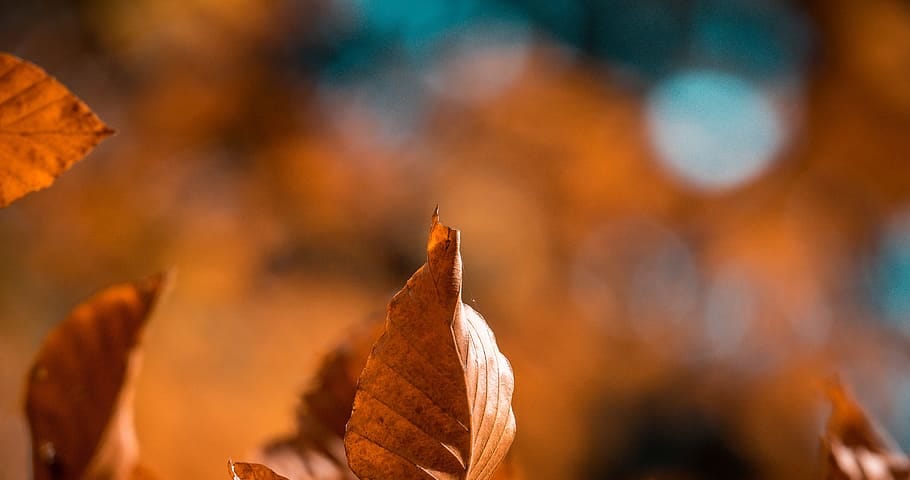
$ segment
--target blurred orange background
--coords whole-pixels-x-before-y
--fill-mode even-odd
[[[78,0],[5,3],[0,21],[0,49],[39,64],[70,88],[118,132],[51,186],[0,212],[0,480],[29,478],[28,432],[20,409],[25,373],[45,334],[77,303],[104,286],[173,267],[178,281],[150,324],[137,402],[137,427],[145,461],[163,478],[223,478],[226,459],[242,460],[266,441],[292,429],[297,396],[321,358],[355,324],[379,311],[422,262],[430,214],[438,203],[443,221],[462,231],[466,301],[485,315],[516,372],[517,455],[529,479],[580,478],[809,478],[815,469],[819,429],[827,411],[816,381],[838,371],[904,447],[910,446],[910,167],[910,7],[905,1],[537,0]]]

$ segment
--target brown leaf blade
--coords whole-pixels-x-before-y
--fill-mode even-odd
[[[385,332],[375,345],[361,375],[345,437],[345,445],[350,467],[359,478],[375,480],[432,479],[455,479],[486,480],[491,478],[510,447],[515,434],[515,420],[511,402],[514,386],[514,377],[509,362],[499,350],[493,333],[480,315],[461,301],[462,273],[459,232],[441,224],[434,213],[428,244],[428,260],[408,281],[406,285],[390,302]]]
[[[100,292],[78,306],[48,334],[31,369],[27,384],[25,409],[31,432],[34,480],[127,479],[137,471],[138,448],[133,423],[133,407],[134,386],[139,367],[139,346],[144,326],[166,282],[166,276],[157,275],[141,281],[113,286]]]
[[[0,159],[0,207],[4,207],[28,193],[50,186],[57,177],[85,156],[102,140],[113,133],[87,106],[64,86],[38,66],[8,54],[0,53]]]
[[[288,479],[275,473],[267,467],[259,464],[228,461],[230,480],[288,480]]]

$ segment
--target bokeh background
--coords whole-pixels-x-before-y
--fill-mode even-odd
[[[739,478],[812,479],[826,406],[817,381],[837,371],[906,449],[910,446],[910,4],[901,0],[419,0],[39,0],[2,2],[0,49],[44,66],[119,131],[52,186],[0,211],[0,479],[28,479],[27,429],[20,408],[26,370],[44,335],[78,302],[104,286],[173,266],[178,282],[149,327],[136,418],[145,460],[163,478],[224,478],[226,458],[244,459],[263,442],[292,429],[296,398],[320,359],[358,322],[383,311],[388,300],[422,262],[431,211],[439,203],[443,221],[462,230],[466,300],[485,315],[516,370],[517,456],[529,479]]]

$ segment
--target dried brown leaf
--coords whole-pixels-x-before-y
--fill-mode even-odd
[[[237,462],[229,461],[228,465],[231,480],[288,480],[287,478],[277,474],[267,467],[261,464]]]
[[[385,332],[375,345],[360,378],[350,420],[347,425],[345,444],[350,467],[361,479],[380,480],[433,479],[490,479],[505,456],[515,436],[515,420],[511,405],[514,379],[510,364],[499,350],[492,332],[480,314],[461,302],[462,269],[459,232],[439,223],[438,215],[434,214],[427,248],[428,260],[408,281],[406,285],[390,302]]]
[[[80,100],[64,86],[38,66],[13,56],[0,53],[0,154],[3,160],[0,169],[0,208],[5,206],[29,193],[50,186],[57,177],[90,152],[92,148],[113,132]]]
[[[31,369],[27,384],[25,409],[31,431],[34,480],[65,480],[150,478],[148,473],[138,467],[138,450],[133,421],[133,402],[135,382],[138,373],[141,336],[150,314],[166,282],[165,275],[155,275],[145,280],[109,287],[79,305],[48,334]]]
[[[910,460],[898,448],[893,440],[873,421],[845,387],[835,379],[827,385],[826,391],[832,404],[832,413],[829,419],[825,436],[822,440],[823,466],[822,478],[826,480],[910,480]]]

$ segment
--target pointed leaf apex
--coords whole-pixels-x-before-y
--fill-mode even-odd
[[[443,249],[441,252],[449,252],[450,256],[459,254],[457,246],[458,238],[458,231],[445,225],[440,222],[437,207],[433,214],[427,246],[428,255],[433,256],[432,252],[441,245]],[[449,247],[455,242],[455,249],[449,251]]]

